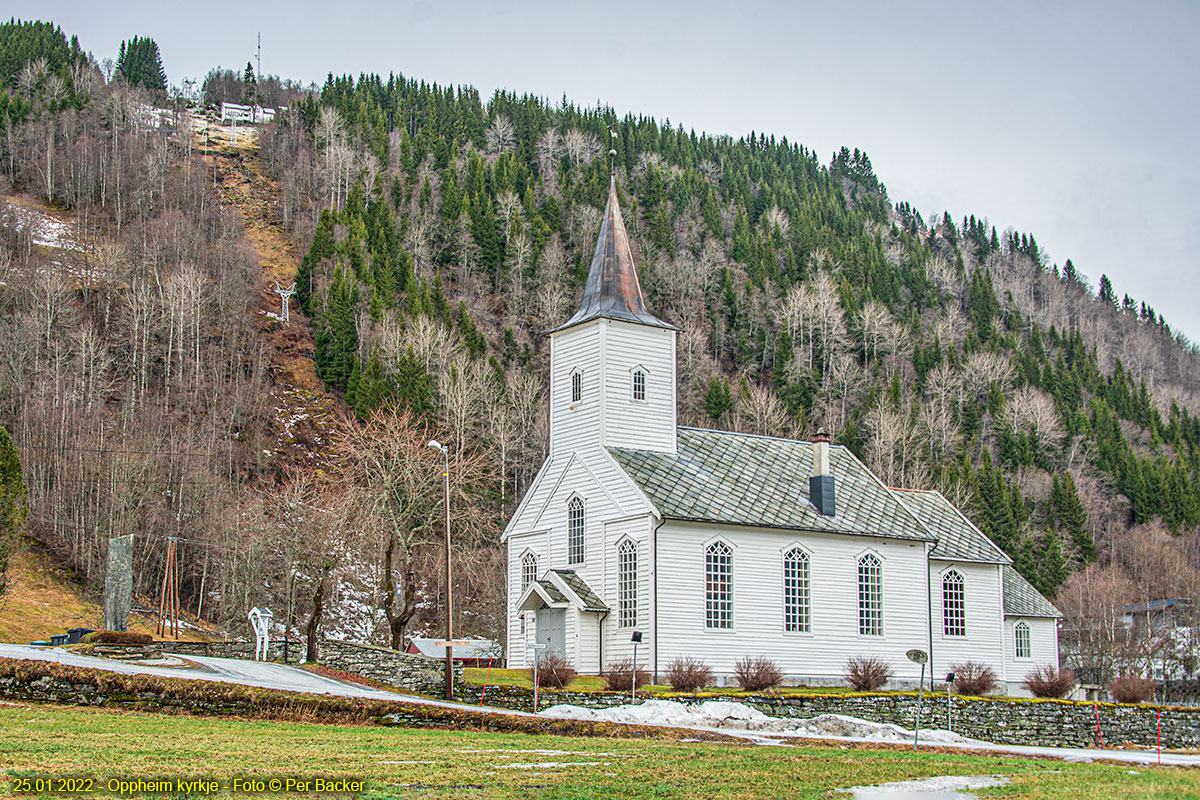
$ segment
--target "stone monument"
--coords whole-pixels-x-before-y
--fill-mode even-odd
[[[104,629],[116,631],[126,631],[132,603],[132,555],[134,534],[109,539],[105,578],[105,600]]]

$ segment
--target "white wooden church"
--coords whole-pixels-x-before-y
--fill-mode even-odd
[[[938,492],[889,488],[849,451],[819,434],[813,443],[676,425],[676,328],[646,310],[613,182],[580,307],[550,335],[549,455],[503,533],[507,549],[508,666],[529,666],[537,642],[567,658],[580,673],[599,673],[614,660],[631,656],[633,632],[642,633],[637,661],[657,676],[677,657],[695,657],[726,677],[743,656],[771,658],[792,682],[843,684],[847,658],[874,655],[892,664],[896,685],[915,685],[920,670],[904,653],[916,647],[931,653],[932,674],[942,680],[952,664],[968,660],[989,664],[1013,694],[1029,671],[1044,664],[1058,665],[1058,611],[1012,568],[1010,559]]]

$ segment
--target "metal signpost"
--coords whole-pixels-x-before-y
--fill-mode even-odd
[[[545,649],[548,645],[540,643],[527,643],[525,648],[533,650],[534,659],[533,660],[533,679],[534,689],[533,712],[536,716],[538,712],[538,691],[539,687],[538,676],[538,669],[539,651]]]
[[[921,677],[919,687],[918,703],[916,725],[914,733],[914,744],[913,749],[916,750],[919,738],[919,732],[921,717],[923,694],[923,683],[925,670],[925,666],[928,661],[928,655],[925,651],[918,649],[910,649],[906,654],[910,661],[921,665]]]
[[[443,455],[444,502],[445,566],[446,611],[446,641],[451,643],[446,645],[445,670],[445,700],[454,701],[452,659],[453,638],[452,617],[452,581],[450,519],[450,502],[448,452],[447,447],[436,440],[432,440],[427,444],[431,448],[437,450]]]

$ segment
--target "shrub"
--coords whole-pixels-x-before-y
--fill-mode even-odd
[[[781,671],[774,662],[764,657],[753,658],[745,657],[735,663],[735,677],[742,689],[749,691],[761,691],[773,688],[779,684],[783,676]]]
[[[1076,684],[1075,674],[1070,669],[1060,669],[1048,664],[1028,673],[1023,682],[1023,687],[1036,697],[1043,698],[1063,698],[1073,690]]]
[[[650,684],[650,675],[648,671],[640,666],[634,669],[634,661],[630,658],[622,658],[610,663],[603,675],[609,689],[621,691],[630,691],[635,678],[638,687]]]
[[[685,658],[676,658],[667,665],[666,676],[668,682],[674,690],[682,692],[692,692],[709,686],[712,682],[712,670],[704,663],[689,657]]]
[[[851,687],[858,691],[876,691],[886,684],[893,675],[892,669],[888,663],[876,657],[859,657],[851,657],[846,664],[846,676]]]
[[[148,634],[141,633],[114,631],[95,631],[84,635],[81,641],[85,643],[102,644],[145,645],[153,642],[153,637]]]
[[[953,684],[955,693],[974,696],[982,696],[992,691],[999,682],[995,673],[990,667],[977,662],[969,661],[964,663],[951,665],[951,671],[956,675]]]
[[[1122,675],[1110,683],[1108,689],[1116,702],[1127,703],[1140,703],[1152,697],[1156,688],[1156,681],[1151,678],[1144,678],[1134,675]]]
[[[537,660],[537,682],[539,687],[565,688],[576,676],[576,670],[560,655],[553,653],[546,653]],[[533,670],[529,668],[528,672],[531,679],[533,679]]]

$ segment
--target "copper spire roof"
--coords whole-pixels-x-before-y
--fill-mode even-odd
[[[672,325],[657,318],[646,309],[632,256],[627,233],[622,217],[613,177],[610,188],[601,228],[588,275],[582,299],[576,312],[569,320],[551,331],[558,331],[595,318],[607,318],[673,329]]]

